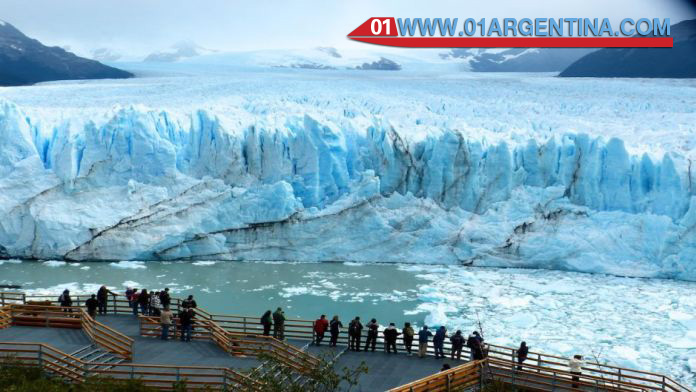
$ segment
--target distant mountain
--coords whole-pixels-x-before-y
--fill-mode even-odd
[[[359,66],[356,66],[355,69],[366,70],[383,70],[396,71],[401,70],[402,66],[392,60],[388,59],[382,56],[378,61],[366,62]]]
[[[477,72],[559,72],[580,58],[596,50],[597,49],[573,48],[512,48],[503,50],[492,49],[453,49],[441,57],[445,58],[456,58],[468,61],[470,70]]]
[[[0,21],[0,86],[7,86],[28,85],[44,81],[78,79],[128,78],[133,77],[131,73],[101,64],[97,61],[79,57],[59,47],[48,47],[33,39],[29,38],[9,23]]]
[[[673,40],[673,48],[606,48],[585,56],[569,66],[558,76],[567,77],[631,77],[654,78],[696,78],[696,20],[687,20],[670,27]]]
[[[92,59],[99,61],[112,62],[117,61],[122,58],[122,55],[108,48],[99,48],[92,51]]]
[[[191,58],[206,54],[214,53],[217,51],[204,48],[192,42],[184,41],[176,44],[167,50],[155,52],[147,56],[143,61],[148,62],[175,62],[184,59]]]

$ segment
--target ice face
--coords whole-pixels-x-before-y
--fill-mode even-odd
[[[275,260],[444,263],[557,269],[695,280],[696,203],[690,151],[661,154],[661,146],[645,152],[623,138],[578,132],[495,131],[496,121],[491,113],[484,114],[492,129],[479,132],[474,123],[485,124],[475,113],[451,114],[446,99],[441,107],[426,106],[423,116],[386,107],[382,97],[358,103],[367,110],[356,110],[355,98],[326,101],[288,94],[280,87],[274,94],[240,102],[229,96],[210,109],[160,111],[143,106],[88,111],[88,117],[67,109],[70,119],[56,122],[56,113],[30,107],[27,113],[8,101],[1,104],[0,174],[0,255],[49,259],[98,260]],[[693,119],[693,114],[675,101],[673,108],[675,118]],[[642,116],[633,100],[621,116]],[[586,108],[567,108],[562,102],[560,111],[577,111],[586,119]],[[401,106],[410,108],[424,105],[410,100]],[[650,119],[665,117],[648,113]]]

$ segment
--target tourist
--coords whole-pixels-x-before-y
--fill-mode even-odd
[[[133,313],[136,317],[138,314],[138,299],[139,295],[138,290],[137,288],[134,288],[131,294],[130,299],[130,303],[132,307],[133,311]]]
[[[442,369],[441,367],[440,372],[446,371],[451,369],[451,366],[449,364],[445,363],[442,365]]]
[[[133,307],[133,305],[132,298],[134,293],[134,289],[130,287],[128,287],[125,292],[126,299],[128,300],[130,308],[131,307]]]
[[[61,307],[63,307],[63,312],[72,312],[71,308],[73,303],[68,289],[65,289],[61,295],[59,296],[58,301]]]
[[[465,341],[464,337],[462,335],[461,330],[457,330],[455,334],[450,338],[451,346],[451,359],[455,359],[455,355],[457,360],[461,360],[461,354]]]
[[[97,301],[96,295],[92,294],[90,298],[86,300],[85,304],[87,308],[88,314],[93,318],[95,318],[98,305],[98,299]]]
[[[375,350],[377,337],[378,335],[378,331],[379,325],[374,317],[366,326],[367,330],[367,339],[366,344],[364,349],[366,352],[371,345],[371,351],[374,352]]]
[[[137,298],[137,304],[139,305],[140,309],[142,315],[147,315],[148,313],[149,301],[150,298],[147,289],[142,289],[140,293]]]
[[[578,383],[581,377],[579,377],[582,373],[582,369],[584,366],[584,362],[581,355],[574,355],[574,357],[569,360],[569,365],[570,373],[573,374],[572,379],[573,381],[572,388],[577,388],[579,387]]]
[[[281,307],[278,307],[276,311],[273,314],[273,318],[274,330],[273,337],[280,340],[284,340],[284,332],[285,326],[284,326],[286,318],[283,311]]]
[[[428,327],[424,325],[422,329],[418,332],[419,338],[418,336],[419,342],[419,356],[420,358],[424,358],[427,354],[428,341],[429,337],[433,336],[432,332],[428,330]]]
[[[339,319],[338,315],[334,315],[330,323],[330,332],[331,336],[330,345],[331,347],[335,347],[337,343],[338,337],[340,332],[340,328],[343,328],[343,325]]]
[[[173,316],[173,312],[166,305],[160,313],[160,323],[162,332],[161,337],[162,340],[168,340],[169,330],[172,323]]]
[[[523,341],[517,351],[517,356],[518,364],[517,368],[518,370],[522,370],[522,363],[527,359],[528,353],[528,348],[525,341]]]
[[[349,325],[349,348],[353,351],[360,352],[361,342],[361,334],[363,327],[362,323],[360,321],[360,317],[356,316],[354,320],[353,319]]]
[[[260,320],[261,325],[262,323],[263,329],[263,335],[266,336],[270,336],[270,329],[273,324],[272,321],[272,314],[271,310],[267,310],[262,316]]]
[[[159,292],[154,292],[150,294],[149,311],[149,315],[154,316],[159,316],[160,314],[161,305]]]
[[[169,288],[165,288],[164,291],[160,291],[160,303],[163,308],[166,307],[170,307],[171,303],[171,298],[169,292]]]
[[[194,299],[193,295],[189,295],[186,300],[182,301],[182,304],[181,304],[184,308],[188,308],[193,309],[197,308],[197,304],[195,300]]]
[[[468,337],[466,345],[470,350],[470,361],[477,360],[483,360],[483,348],[482,344],[483,340],[478,333],[475,331]]]
[[[328,329],[329,324],[327,318],[326,320],[326,315],[321,315],[320,318],[315,321],[314,326],[314,331],[316,338],[315,345],[319,346],[325,335],[325,333]]]
[[[435,352],[435,358],[444,358],[444,342],[447,337],[446,330],[445,326],[441,326],[436,332],[433,338],[433,344]]]
[[[101,286],[98,291],[96,297],[97,297],[98,307],[98,313],[101,315],[106,315],[107,311],[108,295],[111,292],[105,287],[107,286]]]
[[[384,329],[383,333],[385,341],[385,348],[387,353],[390,354],[392,349],[396,355],[398,352],[396,346],[396,341],[398,336],[402,334],[397,331],[394,323],[390,323],[388,327]]]
[[[187,307],[180,313],[181,333],[181,341],[190,342],[193,325],[193,319],[194,313],[192,308]]]
[[[414,331],[409,322],[406,322],[402,330],[403,336],[403,343],[407,352],[407,355],[412,355],[412,343],[415,335]]]

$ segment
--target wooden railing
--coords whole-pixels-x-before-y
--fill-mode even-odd
[[[207,339],[215,341],[218,345],[227,347],[227,352],[248,355],[253,352],[259,353],[258,340],[263,331],[259,317],[213,314],[202,308],[195,309],[197,321],[195,339]],[[586,360],[583,370],[583,374],[601,379],[604,384],[623,383],[641,385],[645,388],[671,392],[691,391],[669,377],[660,374],[615,366]],[[539,374],[545,368],[551,375],[555,372],[559,375],[568,370],[568,358],[535,352],[530,352],[524,366],[533,366]],[[314,339],[314,323],[308,320],[290,319],[285,322],[285,338],[310,341]],[[516,363],[517,353],[516,349],[492,344],[488,344],[488,357],[492,360],[502,361],[509,367]],[[123,295],[111,295],[108,307],[109,313],[124,314],[132,313],[132,309]],[[56,296],[26,296],[22,293],[0,293],[0,301],[14,301],[47,300],[55,302]],[[152,317],[146,331],[141,330],[141,335],[159,336],[159,322]],[[345,321],[343,330],[338,339],[339,344],[348,344],[347,328],[350,321]],[[178,310],[182,301],[173,297],[171,310]],[[405,350],[401,335],[397,341],[398,350]],[[450,355],[451,346],[446,340],[444,350],[446,355]],[[467,358],[470,350],[464,346],[461,357]],[[72,296],[80,303],[90,296]],[[428,347],[427,354],[434,354],[432,343]],[[239,344],[235,346],[233,338],[248,345]],[[412,348],[417,351],[417,335]],[[365,332],[361,343],[365,344]],[[250,341],[249,336],[255,336],[254,340]],[[228,334],[223,336],[222,329]],[[381,334],[378,340],[382,343]]]
[[[265,355],[272,356],[285,365],[299,372],[304,373],[320,365],[320,360],[292,345],[269,336],[250,333],[246,334],[227,331],[213,321],[196,317],[193,321],[194,334],[191,339],[210,340],[217,344],[220,348],[232,355],[241,356],[259,357]],[[151,316],[139,316],[141,336],[161,337],[161,326],[158,320]],[[181,338],[181,329],[179,320],[174,318],[171,333],[173,338]]]
[[[8,309],[10,323],[16,325],[42,327],[82,329],[94,344],[118,356],[130,361],[133,357],[133,346],[134,340],[93,319],[84,309],[76,307],[62,307],[42,305],[26,305],[15,304],[4,307]]]
[[[84,382],[87,377],[94,376],[109,377],[122,380],[133,379],[139,380],[145,385],[160,389],[171,389],[176,382],[186,382],[187,390],[194,389],[200,389],[262,391],[262,384],[242,374],[228,368],[216,367],[182,366],[173,366],[140,364],[88,363],[45,344],[35,343],[0,342],[0,357],[6,357],[13,360],[12,364],[17,364],[25,366],[37,366],[52,374],[69,382],[78,383]]]
[[[0,329],[8,328],[11,324],[11,319],[10,310],[9,306],[1,306],[0,309]]]
[[[0,292],[0,306],[3,306],[11,304],[22,304],[26,303],[25,294],[21,292]]]
[[[435,374],[389,390],[389,392],[428,392],[461,391],[478,386],[482,385],[482,370],[484,363],[483,361],[475,361],[447,370]]]
[[[102,348],[128,361],[132,361],[133,357],[133,351],[134,339],[127,336],[95,320],[82,309],[81,313],[82,329],[88,336],[93,343]]]

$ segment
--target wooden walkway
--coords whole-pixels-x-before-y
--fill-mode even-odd
[[[442,391],[476,389],[484,382],[495,380],[527,389],[542,391],[630,391],[690,392],[688,388],[662,375],[606,365],[588,364],[576,389],[567,370],[567,359],[532,352],[522,371],[516,369],[514,349],[489,344],[489,356],[485,361],[473,363],[429,357],[407,356],[399,341],[400,354],[385,354],[379,341],[376,352],[351,352],[346,350],[346,334],[342,332],[338,347],[330,348],[325,344],[319,347],[310,344],[313,337],[313,322],[305,320],[286,320],[287,343],[261,336],[259,318],[211,314],[202,309],[196,309],[196,327],[192,342],[158,340],[159,325],[153,318],[133,316],[124,298],[114,297],[109,305],[109,315],[91,318],[82,310],[75,307],[69,317],[58,308],[44,308],[10,304],[25,304],[28,299],[22,294],[0,293],[0,312],[0,355],[13,353],[40,365],[49,359],[49,370],[76,383],[90,371],[119,378],[143,378],[149,385],[165,388],[184,378],[193,386],[209,385],[214,388],[233,390],[263,390],[257,385],[253,389],[239,386],[249,384],[247,373],[263,365],[256,356],[262,352],[271,354],[300,373],[318,357],[329,359],[340,373],[343,367],[354,368],[364,362],[370,371],[361,377],[357,391]],[[449,364],[453,369],[440,373],[443,363]],[[39,326],[49,324],[65,328],[43,328]],[[180,301],[175,299],[173,306],[175,311]],[[38,326],[16,326],[22,323]],[[110,363],[100,364],[107,357]],[[32,321],[35,315],[41,321]]]

